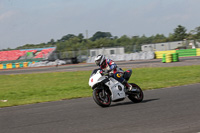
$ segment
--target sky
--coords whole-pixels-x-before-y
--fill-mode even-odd
[[[27,44],[33,44],[46,43],[52,39],[56,40],[61,39],[64,35],[71,34],[77,35],[81,32],[86,38],[86,31],[88,31],[88,37],[92,37],[96,31],[109,32],[114,36],[122,37],[120,36],[125,35],[130,37],[135,36],[141,36],[143,35],[150,36],[158,34],[163,34],[167,36],[171,33],[173,33],[175,28],[179,25],[184,26],[187,30],[189,32],[199,26],[200,26],[199,8],[200,0],[0,0],[0,49],[8,48],[15,48]]]

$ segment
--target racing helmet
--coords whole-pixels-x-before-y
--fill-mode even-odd
[[[101,66],[105,61],[106,60],[104,55],[97,55],[99,56],[95,57],[95,62],[97,66]]]

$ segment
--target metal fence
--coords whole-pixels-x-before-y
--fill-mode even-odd
[[[75,58],[79,61],[77,62],[82,62],[86,61],[88,57],[95,56],[97,56],[92,54],[91,50],[95,50],[93,49],[86,49],[86,50],[70,51],[58,52],[54,52],[50,55],[48,59],[50,60],[54,60],[58,59],[62,60],[66,60],[70,59]],[[106,48],[107,50],[111,49],[111,52],[107,54],[110,54],[108,55],[116,54],[118,53],[112,53],[112,49],[114,48],[118,48],[123,47],[124,49],[124,53],[128,53],[127,54],[141,51],[141,48],[135,45],[129,45],[127,46],[111,47],[107,47],[97,48],[99,49],[103,49],[104,52]],[[104,54],[100,52],[98,52],[96,53],[99,54]]]
[[[89,50],[81,50],[77,51],[72,51],[58,52],[54,52],[50,55],[48,59],[51,60],[57,60],[55,59],[66,60],[77,59],[78,62],[81,62],[86,61],[87,57],[91,55],[89,55]]]

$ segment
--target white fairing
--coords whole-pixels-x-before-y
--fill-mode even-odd
[[[124,98],[126,97],[124,89],[124,87],[121,83],[114,79],[115,78],[110,77],[108,82],[104,84],[108,86],[112,94],[111,96],[112,100],[113,101]],[[102,76],[99,72],[101,71],[97,71],[97,73],[92,75],[89,80],[89,86],[93,87],[96,84],[107,78],[106,76]]]
[[[119,82],[113,78],[111,77],[109,82],[106,83],[107,87],[108,86],[112,93],[111,98],[112,96],[112,101],[123,98],[125,98],[126,94],[125,96],[124,86]]]
[[[98,73],[91,75],[91,76],[89,80],[89,86],[93,87],[94,85],[100,82],[105,79],[105,76],[103,76],[100,74],[100,70],[98,71],[96,72]]]

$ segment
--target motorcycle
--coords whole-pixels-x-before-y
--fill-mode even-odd
[[[111,102],[116,102],[124,100],[127,96],[132,102],[137,103],[138,103],[142,101],[144,96],[142,89],[136,84],[134,83],[130,83],[131,86],[132,84],[132,90],[128,90],[124,85],[115,79],[114,79],[112,75],[110,75],[107,73],[100,73],[100,69],[95,69],[92,73],[89,80],[89,85],[93,90],[93,98],[94,100],[99,106],[104,107],[109,107],[111,104]],[[128,81],[131,76],[132,72],[132,70],[128,70],[124,72],[123,76],[126,81]]]

